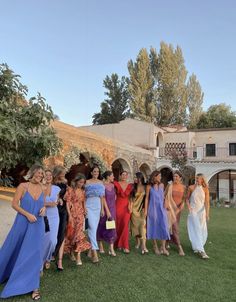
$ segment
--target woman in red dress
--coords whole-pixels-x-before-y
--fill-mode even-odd
[[[114,183],[116,190],[117,197],[116,202],[116,223],[117,239],[115,243],[115,247],[121,249],[123,249],[124,253],[128,253],[130,252],[129,247],[129,225],[131,208],[131,204],[130,199],[133,186],[127,182],[128,175],[128,171],[122,171],[120,174],[120,181],[118,182],[114,182]]]

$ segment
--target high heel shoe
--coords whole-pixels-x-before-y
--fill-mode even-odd
[[[61,261],[62,261],[62,259],[58,259],[57,264],[56,262],[57,270],[58,271],[63,271],[64,269],[61,265],[61,267],[58,266],[58,262]]]
[[[181,256],[185,256],[185,254],[181,245],[179,245],[179,255]]]
[[[161,253],[159,249],[157,248],[159,247],[155,247],[154,249],[154,253],[159,256]]]
[[[123,249],[123,253],[128,254],[130,253],[130,250],[128,249]]]
[[[162,254],[166,256],[169,256],[169,254],[168,250],[162,250]]]
[[[116,254],[113,250],[113,252],[109,250],[109,252],[108,252],[110,256],[116,257]]]

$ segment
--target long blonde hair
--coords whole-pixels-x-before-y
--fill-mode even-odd
[[[55,166],[52,173],[53,177],[53,183],[56,183],[58,181],[58,177],[61,173],[65,173],[66,171],[66,170],[63,166],[57,165],[59,166]]]
[[[42,165],[38,164],[34,164],[34,166],[33,164],[27,173],[25,177],[24,175],[25,180],[28,181],[33,178],[34,174],[39,170],[43,170],[44,173],[44,169]]]
[[[202,180],[202,186],[205,188],[209,187],[208,186],[208,184],[204,175],[205,174],[199,173],[195,175],[197,176],[195,177],[200,177]]]

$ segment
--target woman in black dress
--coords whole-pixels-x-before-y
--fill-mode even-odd
[[[67,181],[65,178],[66,171],[64,167],[62,166],[56,166],[53,171],[53,181],[54,185],[59,186],[61,190],[59,194],[58,210],[59,214],[59,226],[57,239],[57,243],[54,254],[55,259],[57,256],[57,268],[60,272],[61,271],[63,270],[62,261],[64,250],[64,242],[66,231],[67,224],[68,220],[68,214],[66,206],[66,201],[64,200],[64,196],[66,192],[67,188]]]

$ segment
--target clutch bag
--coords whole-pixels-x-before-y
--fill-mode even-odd
[[[115,221],[116,220],[107,220],[106,223],[106,228],[107,230],[111,229],[115,229],[116,228]]]

